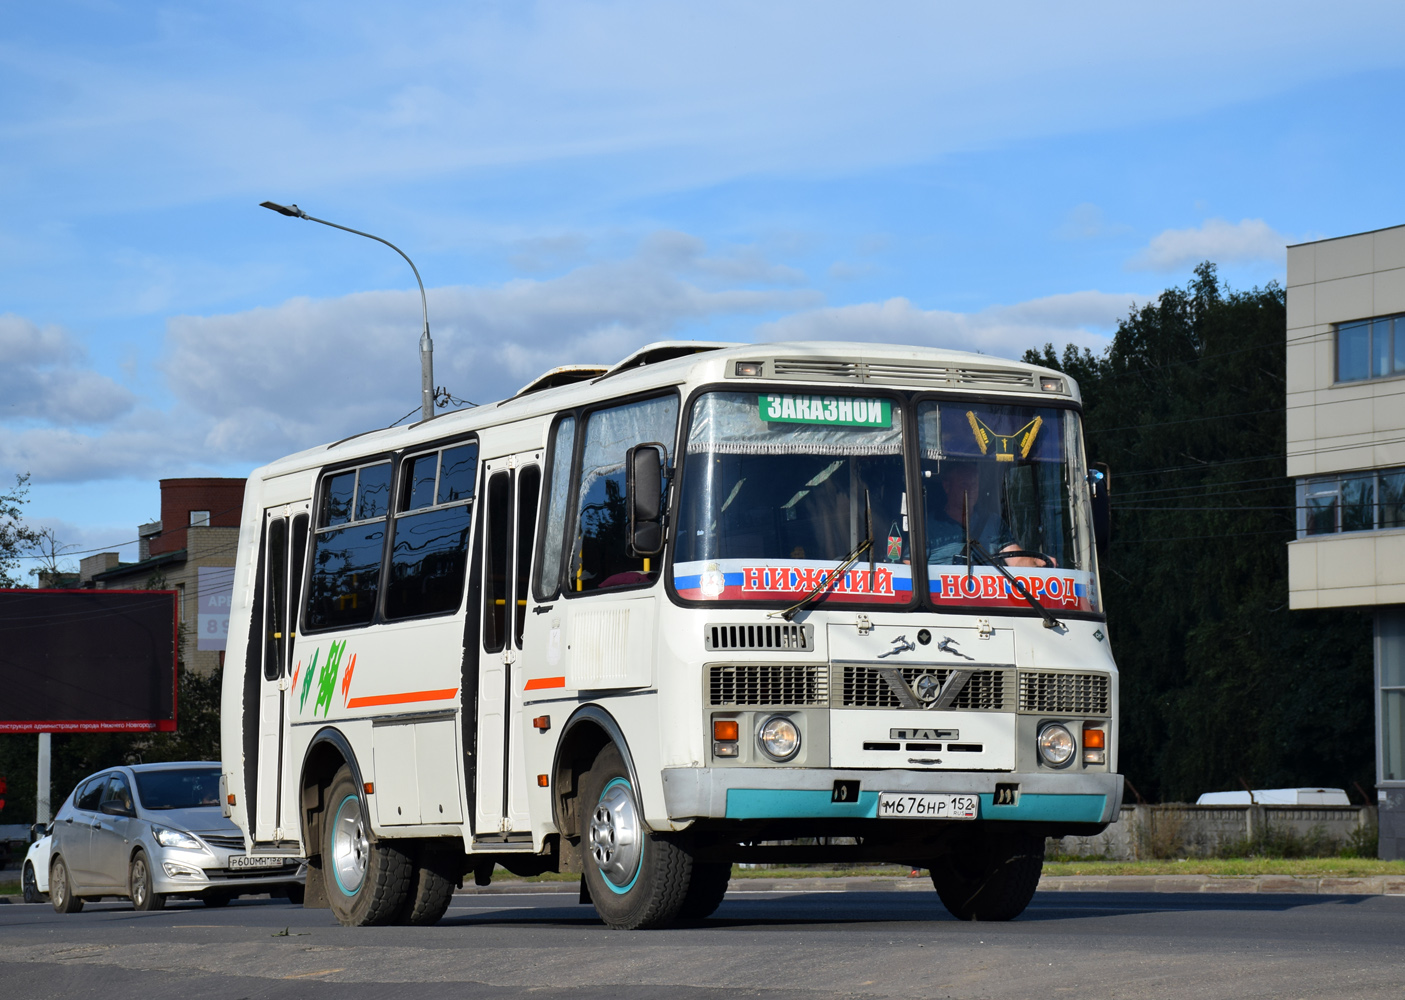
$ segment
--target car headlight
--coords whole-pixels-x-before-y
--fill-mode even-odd
[[[773,760],[780,762],[789,760],[797,754],[801,744],[800,730],[791,719],[781,716],[773,716],[764,723],[759,732],[759,743],[764,753]]]
[[[153,835],[160,846],[193,850],[204,850],[205,846],[193,836],[180,830],[153,825]]]
[[[1055,723],[1046,724],[1039,732],[1037,743],[1040,755],[1047,764],[1057,767],[1067,764],[1075,752],[1075,742],[1071,733],[1065,726]]]

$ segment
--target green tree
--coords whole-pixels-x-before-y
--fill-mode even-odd
[[[34,530],[24,525],[22,518],[23,506],[27,498],[29,474],[16,475],[15,487],[7,492],[0,492],[0,587],[11,588],[21,586],[20,582],[14,575],[19,565],[18,558],[20,554],[38,541],[39,537]]]
[[[1122,674],[1121,769],[1146,797],[1180,801],[1210,790],[1304,784],[1369,787],[1373,780],[1371,619],[1359,611],[1288,611],[1287,545],[1296,527],[1294,486],[1285,476],[1285,295],[1277,283],[1240,293],[1220,285],[1214,264],[1201,263],[1186,288],[1171,288],[1121,321],[1112,344],[1100,357],[1070,346],[1059,356],[1051,345],[1026,353],[1025,360],[1063,370],[1078,380],[1083,393],[1089,456],[1111,470],[1115,541],[1100,564],[1111,640]]]

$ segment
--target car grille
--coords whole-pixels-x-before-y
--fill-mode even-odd
[[[1041,671],[1021,671],[1019,675],[1019,712],[1035,714],[1085,715],[1105,716],[1110,713],[1110,678],[1108,674]]]
[[[788,650],[807,651],[813,648],[812,626],[795,624],[710,624],[704,628],[705,647],[709,650]]]
[[[768,665],[715,665],[710,668],[709,681],[710,705],[715,706],[823,706],[828,704],[828,667],[823,665]]]
[[[902,702],[876,668],[857,665],[847,665],[842,668],[842,706],[857,708],[902,708]],[[950,710],[985,711],[1006,711],[1007,670],[985,669],[974,671],[966,684],[950,706]],[[923,666],[905,666],[898,669],[909,686],[922,674],[931,673],[943,684],[952,669]]]
[[[245,844],[243,837],[238,835],[210,834],[201,833],[196,835],[210,846],[228,850],[235,850],[244,848]]]

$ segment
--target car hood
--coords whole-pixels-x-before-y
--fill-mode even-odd
[[[209,806],[184,809],[156,810],[144,810],[141,817],[156,825],[166,826],[194,833],[208,833],[241,835],[233,821],[223,816],[219,806]]]

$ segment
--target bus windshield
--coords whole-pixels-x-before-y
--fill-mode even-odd
[[[904,443],[902,401],[890,398],[815,394],[710,392],[695,400],[685,447],[675,536],[674,587],[683,600],[792,603],[821,587],[825,604],[910,605],[915,595],[913,563],[926,566],[926,592],[934,606],[1027,609],[1029,605],[994,564],[999,562],[1045,606],[1057,611],[1099,611],[1079,420],[1074,410],[1018,404],[925,401],[916,404],[917,441]],[[916,448],[919,488],[908,488],[904,446]],[[847,566],[842,563],[871,537],[871,545]]]
[[[994,404],[946,401],[920,403],[917,408],[928,587],[936,605],[1025,606],[1025,601],[992,563],[1002,563],[1043,604],[1058,610],[1098,611],[1090,525],[1086,512],[1086,481],[1077,414],[1070,410],[1017,404]]]
[[[793,601],[823,586],[826,602],[906,604],[913,598],[901,403],[885,397],[713,392],[700,396],[694,405],[684,457],[673,580],[680,597],[694,600]],[[847,555],[862,547],[871,534],[872,542],[849,567],[840,567]]]

